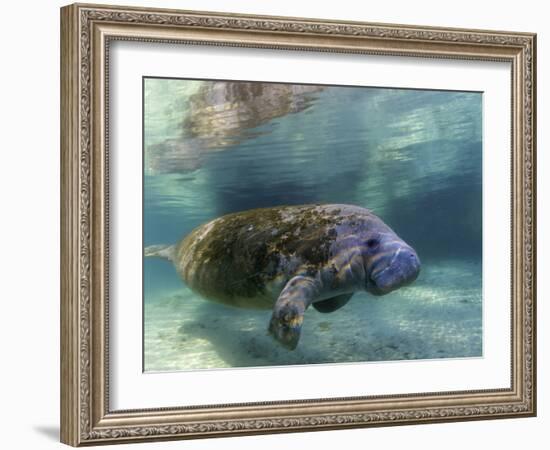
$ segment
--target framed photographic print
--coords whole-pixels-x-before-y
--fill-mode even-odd
[[[528,33],[457,29],[75,4],[61,9],[62,331],[61,440],[73,446],[83,445],[528,416],[536,414],[535,291],[535,137],[536,35]]]

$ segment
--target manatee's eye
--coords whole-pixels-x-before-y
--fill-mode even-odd
[[[377,247],[379,244],[379,240],[375,238],[372,238],[368,240],[367,239],[366,244],[369,249],[373,249]]]

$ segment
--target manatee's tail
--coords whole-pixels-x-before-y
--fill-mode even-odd
[[[166,259],[170,261],[174,261],[175,256],[175,252],[176,246],[174,245],[153,245],[145,247],[144,252],[144,257],[158,257]]]

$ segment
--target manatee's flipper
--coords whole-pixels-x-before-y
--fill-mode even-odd
[[[144,248],[144,257],[158,257],[166,259],[170,261],[174,261],[175,255],[175,245],[152,245]]]
[[[320,301],[313,303],[313,307],[319,312],[324,313],[330,313],[339,309],[343,307],[350,300],[353,295],[353,293],[349,294],[345,294]]]
[[[296,276],[288,282],[276,301],[268,330],[271,335],[286,348],[290,350],[294,350],[298,344],[303,320],[303,315],[308,306],[318,297],[319,291],[319,283],[313,278],[301,276]]]

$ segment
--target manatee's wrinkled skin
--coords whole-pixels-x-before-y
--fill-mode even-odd
[[[258,135],[251,130],[276,118],[303,111],[309,107],[317,94],[323,90],[323,86],[274,83],[216,81],[204,83],[197,92],[189,97],[188,106],[182,122],[181,137],[171,138],[147,147],[148,172],[153,174],[187,172],[200,168],[202,156],[205,152],[222,150]]]
[[[417,278],[420,268],[420,261],[415,251],[403,241],[380,219],[368,210],[354,205],[320,205],[286,206],[252,210],[226,215],[198,227],[174,247],[156,246],[145,249],[146,256],[161,256],[172,260],[179,274],[189,287],[207,299],[236,307],[273,309],[269,330],[275,339],[289,349],[294,349],[298,342],[304,313],[309,304],[321,312],[331,312],[345,305],[356,291],[366,291],[376,295],[382,295],[411,283]]]

